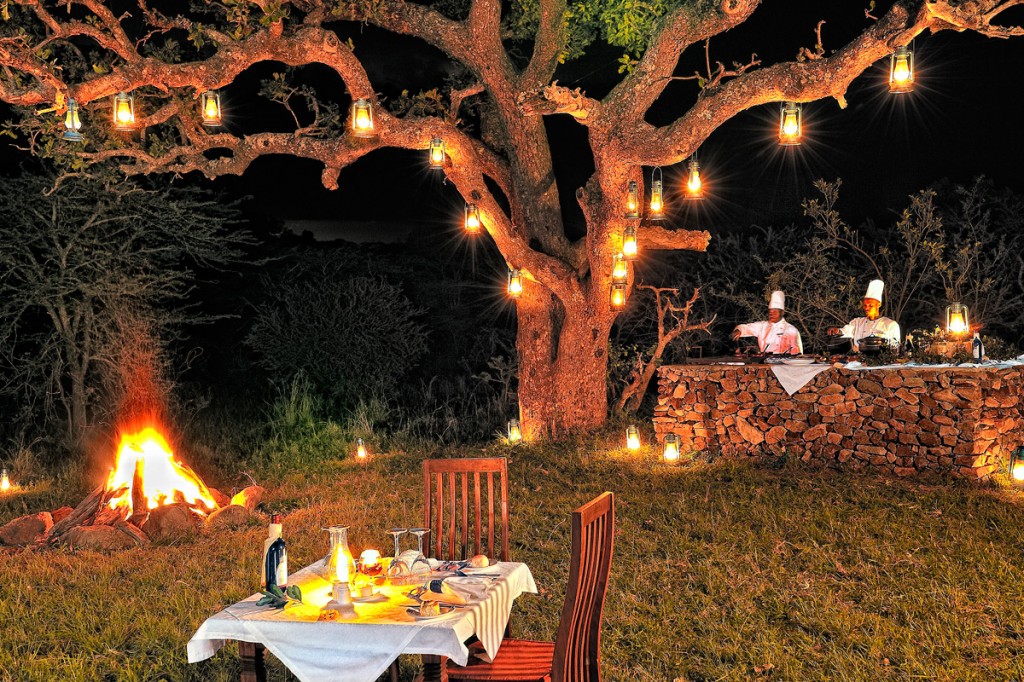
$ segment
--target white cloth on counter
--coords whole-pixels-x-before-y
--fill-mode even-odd
[[[832,365],[824,363],[820,364],[800,365],[772,364],[771,369],[788,395],[793,395],[822,372],[830,369]]]
[[[760,352],[784,354],[803,354],[801,335],[795,327],[782,318],[776,323],[765,321],[741,324],[736,327],[741,336],[754,336],[758,338]]]
[[[840,328],[841,336],[852,338],[854,350],[858,350],[858,343],[861,339],[871,336],[878,336],[886,339],[896,346],[901,342],[901,332],[899,324],[892,319],[882,316],[872,320],[862,316],[853,319],[846,325]]]
[[[325,682],[343,679],[349,682],[374,682],[400,654],[428,654],[449,657],[461,666],[467,664],[469,652],[464,642],[475,634],[488,655],[493,657],[499,649],[514,600],[523,592],[538,593],[531,571],[524,563],[498,562],[487,571],[496,575],[480,600],[470,599],[469,605],[434,619],[416,620],[406,610],[411,601],[404,595],[411,587],[386,587],[381,590],[389,599],[377,602],[355,603],[356,619],[341,621],[318,621],[319,608],[330,599],[330,587],[318,574],[323,562],[318,562],[290,576],[290,582],[301,586],[304,604],[285,609],[274,609],[255,606],[261,594],[255,594],[210,617],[200,626],[187,645],[188,662],[193,663],[211,657],[229,640],[261,643],[302,682]],[[474,583],[452,584],[468,592]]]

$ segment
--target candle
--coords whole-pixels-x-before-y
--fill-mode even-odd
[[[380,573],[382,566],[380,559],[380,552],[374,549],[365,549],[360,556],[360,561],[361,571],[367,575],[375,575]]]

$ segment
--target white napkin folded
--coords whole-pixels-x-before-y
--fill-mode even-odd
[[[483,578],[467,576],[453,576],[444,579],[443,585],[443,589],[449,591],[462,597],[468,602],[480,601],[484,598],[489,587],[489,582]]]

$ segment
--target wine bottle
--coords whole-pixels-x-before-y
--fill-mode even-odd
[[[282,527],[280,514],[274,512],[271,517],[268,536],[264,544],[260,570],[260,582],[261,588],[265,589],[268,583],[267,578],[268,555],[272,546],[276,540],[282,537]]]
[[[972,342],[972,354],[975,363],[982,363],[984,359],[984,346],[982,341],[978,332],[975,332]]]

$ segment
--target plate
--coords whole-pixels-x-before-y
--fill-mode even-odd
[[[441,605],[439,614],[427,616],[420,615],[418,607],[407,607],[406,612],[417,621],[436,619],[450,614],[456,610],[454,606],[447,606]]]
[[[784,359],[780,361],[785,365],[798,366],[805,366],[815,364],[816,360],[815,358],[793,358],[789,359]]]
[[[388,597],[382,593],[376,593],[371,596],[367,597],[352,597],[352,601],[356,603],[374,603],[386,601],[388,600]]]

